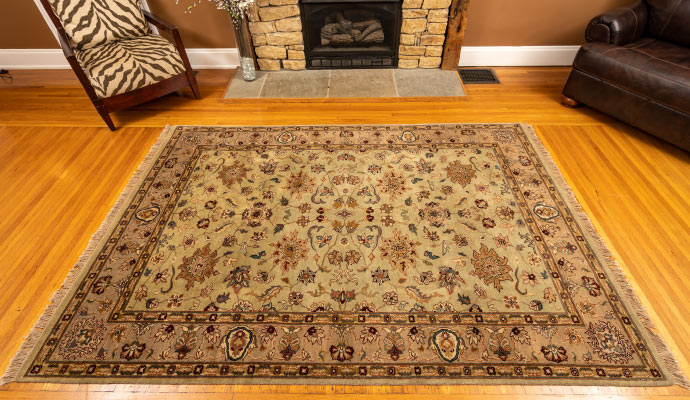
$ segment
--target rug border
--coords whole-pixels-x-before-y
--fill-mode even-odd
[[[345,382],[341,379],[277,378],[263,378],[258,383],[256,378],[234,378],[227,383],[220,378],[201,378],[191,382],[186,378],[151,378],[136,385],[159,384],[196,384],[271,385],[276,384],[361,386],[380,385],[493,385],[497,384],[520,386],[528,385],[646,387],[678,385],[690,389],[690,381],[685,377],[679,364],[668,345],[658,332],[655,325],[620,266],[587,215],[552,157],[532,127],[523,123],[473,124],[461,123],[431,123],[427,124],[356,124],[264,125],[258,126],[236,125],[215,125],[211,127],[245,127],[249,128],[266,127],[351,126],[412,126],[499,125],[519,127],[525,134],[551,178],[589,240],[594,252],[600,258],[613,279],[615,288],[623,294],[620,298],[640,327],[642,336],[650,345],[652,353],[659,362],[668,379],[661,381],[642,382],[622,380],[618,381],[604,381],[584,379],[573,381],[567,381],[560,378],[531,380],[517,384],[514,380],[503,378],[465,378],[458,380],[435,378],[422,381],[403,379],[378,379],[370,384],[368,379]],[[0,386],[12,382],[35,382],[76,383],[69,378],[27,378],[23,376],[28,367],[27,361],[35,356],[39,349],[35,345],[41,342],[54,324],[51,320],[55,313],[61,312],[64,308],[63,300],[77,289],[76,284],[87,270],[84,266],[89,265],[97,251],[115,227],[113,222],[119,218],[158,158],[169,142],[176,128],[208,125],[176,125],[166,127],[137,168],[99,228],[91,238],[86,248],[67,276],[60,288],[53,295],[49,303],[22,343],[5,372],[0,378]],[[97,383],[106,384],[133,383],[125,377],[108,377],[106,382],[101,378],[82,378],[78,383]]]
[[[135,195],[137,189],[142,183],[171,138],[176,126],[166,126],[136,169],[119,195],[103,221],[97,230],[91,237],[85,249],[71,269],[59,289],[54,292],[48,304],[25,338],[0,379],[0,386],[10,382],[29,382],[29,380],[23,380],[22,376],[28,368],[27,361],[35,356],[38,351],[36,344],[41,343],[46,335],[54,325],[51,321],[54,314],[62,312],[66,306],[64,299],[75,292],[78,287],[75,283],[80,281],[88,270],[84,266],[89,265],[111,233],[118,226],[114,223],[127,210],[127,206]],[[40,378],[35,382],[41,382]]]
[[[557,189],[576,219],[593,248],[593,252],[603,261],[602,265],[610,274],[614,282],[614,288],[622,294],[619,298],[633,315],[633,319],[641,327],[640,332],[645,340],[650,343],[650,351],[661,364],[663,371],[670,378],[666,381],[668,386],[677,385],[690,390],[690,380],[685,376],[679,363],[668,345],[657,329],[655,324],[620,265],[612,253],[586,213],[552,156],[531,125],[520,123],[519,125],[534,148]]]

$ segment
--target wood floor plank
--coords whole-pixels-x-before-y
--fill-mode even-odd
[[[686,299],[690,286],[690,154],[587,108],[571,109],[559,105],[560,92],[570,70],[566,68],[496,68],[502,85],[466,85],[467,99],[425,99],[225,100],[221,98],[233,71],[204,69],[198,76],[203,99],[171,95],[113,115],[116,124],[124,127],[113,133],[106,129],[70,71],[16,71],[11,85],[0,86],[0,267],[0,344],[0,371],[4,370],[24,338],[85,247],[137,167],[166,124],[261,125],[318,124],[483,123],[523,122],[533,125],[588,214],[617,259],[685,370],[690,375],[690,309]],[[308,400],[350,398],[415,400],[481,398],[519,399],[548,398],[633,398],[666,399],[690,397],[690,391],[677,387],[643,388],[523,386],[434,386],[176,385],[11,384],[0,387],[0,399],[238,399],[271,398]]]

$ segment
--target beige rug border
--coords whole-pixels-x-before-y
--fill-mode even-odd
[[[670,377],[668,385],[678,385],[690,390],[690,380],[685,376],[679,363],[665,340],[661,335],[651,317],[619,264],[596,229],[564,177],[552,156],[541,141],[532,127],[526,124],[520,124],[538,155],[554,184],[586,236],[593,248],[594,254],[601,259],[606,270],[613,279],[615,289],[623,295],[619,297],[629,311],[633,313],[633,319],[641,329],[642,336],[650,345],[652,353],[656,359],[660,362],[665,374]],[[638,386],[653,386],[651,385],[634,385]]]
[[[684,375],[670,348],[658,332],[653,322],[621,268],[596,230],[564,178],[551,155],[540,140],[533,128],[526,124],[505,123],[499,124],[440,124],[382,124],[390,126],[439,126],[472,125],[476,126],[493,125],[518,126],[523,130],[545,168],[584,232],[598,257],[603,261],[614,282],[616,290],[623,294],[620,298],[628,309],[634,313],[634,319],[641,328],[643,337],[651,346],[653,355],[662,364],[667,380],[654,382],[626,381],[609,381],[561,378],[527,380],[499,378],[469,378],[455,379],[451,378],[413,379],[359,379],[345,382],[341,379],[285,378],[202,378],[191,380],[187,378],[148,378],[143,382],[134,382],[126,377],[81,378],[76,382],[70,378],[27,378],[23,376],[30,365],[24,365],[40,350],[37,346],[54,325],[52,317],[64,309],[63,300],[77,289],[75,283],[81,280],[97,251],[115,227],[114,222],[123,214],[136,191],[168,143],[174,130],[185,125],[167,126],[138,167],[109,212],[59,289],[53,295],[49,304],[32,328],[0,379],[0,385],[12,382],[90,383],[111,384],[124,383],[141,385],[150,384],[231,384],[236,385],[253,384],[297,384],[359,386],[368,385],[527,385],[592,386],[631,386],[644,387],[677,385],[690,389],[690,382]],[[347,125],[300,125],[305,126],[370,126],[374,124],[351,124]],[[296,127],[276,125],[267,127]],[[233,127],[250,127],[243,124]]]
[[[120,194],[97,231],[91,237],[86,248],[68,274],[60,288],[54,293],[44,311],[32,328],[0,379],[0,386],[10,382],[24,382],[21,377],[28,368],[27,360],[32,359],[38,351],[37,344],[45,340],[44,336],[49,332],[55,324],[51,322],[53,315],[62,312],[66,306],[62,301],[78,289],[75,283],[80,281],[88,270],[85,266],[89,265],[111,233],[117,225],[115,223],[127,209],[127,204],[129,204],[137,192],[136,188],[140,186],[169,141],[176,127],[167,125],[137,168]],[[37,379],[36,382],[46,382],[46,380]],[[68,379],[60,381],[68,382]]]

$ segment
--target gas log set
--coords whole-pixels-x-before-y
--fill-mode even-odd
[[[348,9],[343,12],[337,11],[329,15],[325,18],[324,25],[321,29],[321,33],[320,37],[322,46],[338,46],[358,44],[367,45],[384,42],[384,33],[380,19],[374,18],[374,13],[369,11],[353,9]]]

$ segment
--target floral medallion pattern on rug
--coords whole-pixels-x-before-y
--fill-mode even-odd
[[[504,379],[520,383],[549,380],[557,383],[652,384],[668,380],[599,257],[549,173],[520,125],[442,125],[434,126],[292,127],[255,128],[177,127],[114,228],[62,306],[19,380],[135,382],[148,378],[226,383],[275,381],[373,383],[392,378],[410,384]]]

